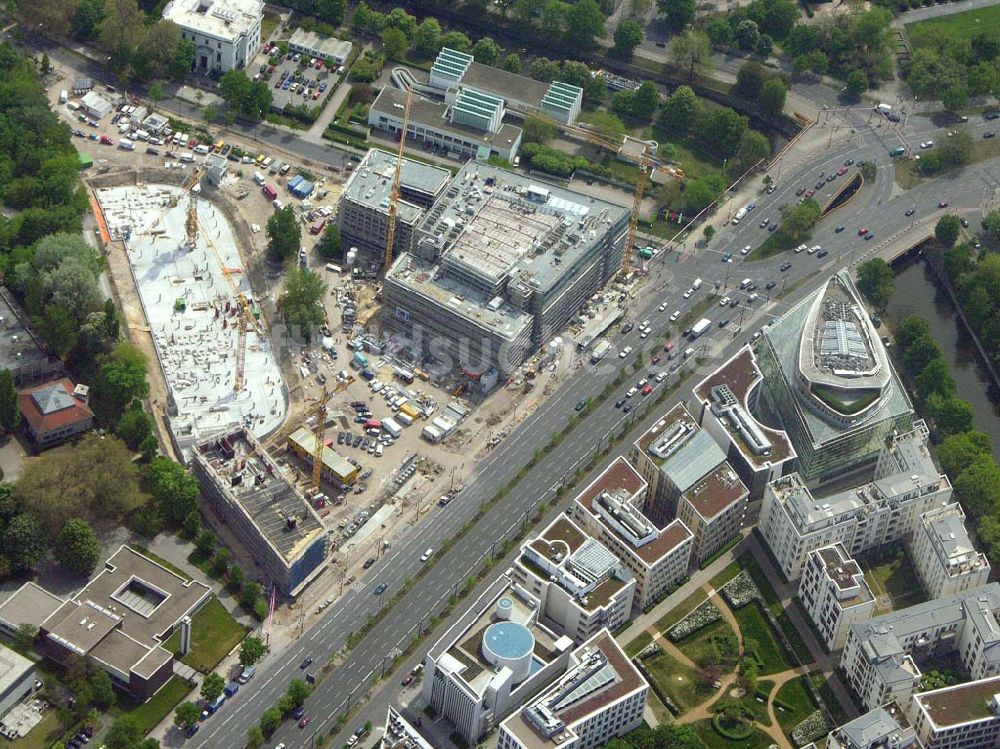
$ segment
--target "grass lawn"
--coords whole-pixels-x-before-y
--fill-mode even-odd
[[[41,721],[27,735],[16,741],[10,741],[4,738],[0,738],[0,749],[48,749],[61,737],[64,730],[55,709],[49,708],[44,714]]]
[[[675,644],[693,661],[703,667],[707,662],[711,661],[711,655],[719,653],[712,642],[713,638],[725,636],[735,637],[735,634],[725,620],[720,620],[699,630]]]
[[[763,571],[750,553],[746,553],[737,558],[742,567],[748,570],[762,594],[768,610],[775,616],[782,631],[788,640],[797,657],[805,664],[809,664],[813,660],[812,656],[780,601]]]
[[[848,721],[848,716],[837,699],[825,676],[821,671],[811,673],[808,677],[829,711],[833,719],[835,725],[841,725]]]
[[[784,733],[789,736],[793,728],[812,713],[816,709],[809,697],[803,682],[806,677],[799,677],[786,683],[777,693],[775,705],[775,715]]]
[[[694,178],[722,173],[721,164],[710,154],[705,151],[689,139],[682,138],[658,126],[651,126],[636,135],[645,139],[655,139],[661,146],[666,143],[672,144],[673,154],[669,159],[679,164],[687,178]]]
[[[712,706],[712,711],[717,712],[728,704],[737,703],[753,716],[756,721],[762,725],[771,726],[771,721],[767,713],[767,699],[774,685],[773,681],[761,679],[757,683],[757,691],[753,694],[748,694],[741,698],[737,699],[728,696],[724,696]]]
[[[707,598],[705,592],[700,589],[694,592],[680,603],[679,605],[669,611],[656,621],[655,626],[657,630],[666,635],[667,631],[694,609]]]
[[[769,736],[758,729],[749,738],[737,741],[730,740],[715,731],[710,719],[694,723],[695,730],[705,745],[707,749],[767,749],[772,742]]]
[[[122,712],[130,714],[138,720],[144,734],[149,732],[157,725],[186,697],[193,687],[190,683],[174,675],[149,701],[129,709],[123,709]]]
[[[738,561],[734,560],[721,571],[711,578],[709,583],[712,588],[717,590],[722,587],[725,583],[732,579],[739,573],[741,568]]]
[[[627,655],[631,658],[638,654],[640,651],[652,642],[652,636],[647,632],[643,632],[627,644],[624,649]]]
[[[988,29],[994,29],[1000,26],[1000,5],[994,5],[983,8],[954,14],[907,25],[906,29],[915,48],[929,45],[931,39],[942,34],[956,34],[966,39],[970,39],[978,32]],[[923,43],[926,38],[927,44]]]
[[[892,556],[865,556],[858,560],[865,574],[865,578],[876,597],[876,613],[908,607],[927,600],[913,566],[907,554],[901,552]]]
[[[190,652],[179,660],[204,674],[211,670],[246,636],[246,628],[235,620],[226,610],[214,594],[207,604],[192,618],[192,647]],[[180,643],[180,632],[175,632],[163,646],[175,653]]]
[[[265,13],[261,22],[261,28],[260,39],[262,43],[270,39],[270,37],[279,23],[280,18],[277,14]]]
[[[716,690],[705,684],[697,672],[678,662],[667,654],[661,654],[643,661],[651,678],[662,692],[667,695],[683,712],[705,701],[716,694]]]
[[[751,604],[733,612],[739,624],[744,638],[755,641],[754,651],[760,663],[760,674],[766,674],[778,673],[794,666],[786,660],[781,647],[773,633],[770,625],[756,605]]]

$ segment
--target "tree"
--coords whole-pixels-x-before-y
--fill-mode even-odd
[[[675,37],[671,43],[669,51],[674,62],[688,71],[689,80],[694,80],[695,70],[700,67],[705,73],[710,68],[711,60],[711,44],[707,35],[702,32],[690,31]]]
[[[522,69],[521,59],[517,53],[509,53],[504,59],[500,67],[505,71],[517,74],[521,73]]]
[[[770,143],[765,135],[755,130],[747,129],[741,134],[735,160],[732,163],[733,173],[741,174],[768,157],[771,151]]]
[[[171,69],[178,45],[181,39],[179,26],[172,21],[162,20],[152,26],[146,33],[140,44],[133,64],[142,79],[165,77]]]
[[[323,235],[317,244],[316,248],[322,258],[329,260],[339,261],[343,259],[343,251],[338,225],[330,221],[325,228]]]
[[[240,603],[243,608],[251,612],[255,604],[261,596],[261,589],[259,584],[253,581],[249,581],[244,586],[240,596]]]
[[[20,422],[20,416],[17,393],[12,374],[9,370],[4,369],[0,371],[0,430],[5,433],[9,433],[15,430]]]
[[[259,749],[263,746],[264,740],[264,736],[261,726],[257,725],[251,725],[247,732],[247,749]]]
[[[697,96],[689,86],[683,85],[676,88],[668,98],[663,107],[660,120],[663,125],[671,129],[681,132],[687,132],[695,123],[699,110],[699,101]]]
[[[931,48],[920,48],[915,50],[907,77],[907,82],[914,93],[921,99],[937,100],[950,88],[963,85],[965,73],[961,64],[955,60]]]
[[[883,310],[892,294],[894,276],[891,266],[885,261],[880,258],[874,258],[858,265],[857,270],[858,279],[857,284],[858,288],[878,310]]]
[[[970,430],[965,432],[947,436],[937,448],[937,454],[943,470],[954,480],[965,468],[975,462],[978,458],[991,455],[992,444],[988,435],[979,431]]]
[[[684,184],[681,200],[684,212],[690,214],[698,213],[712,203],[722,191],[708,178],[695,178],[687,180]]]
[[[556,131],[554,125],[550,122],[531,115],[527,115],[524,120],[523,126],[524,134],[524,139],[526,143],[545,143],[555,136]]]
[[[195,538],[198,534],[201,528],[201,521],[200,514],[197,510],[193,510],[185,517],[182,526],[182,530],[185,537],[191,539]]]
[[[624,135],[625,131],[625,127],[621,120],[616,116],[608,112],[598,111],[590,115],[588,124],[605,138],[612,141],[619,141]]]
[[[968,130],[963,129],[956,132],[953,137],[949,138],[942,142],[936,153],[940,157],[942,166],[959,166],[969,163],[972,156],[974,144],[972,137]]]
[[[559,67],[558,63],[543,57],[536,57],[531,63],[529,70],[529,74],[531,78],[544,82],[551,82],[559,73]]]
[[[206,529],[199,535],[196,544],[196,549],[203,555],[210,555],[215,548],[217,541],[215,534],[210,530]]]
[[[908,346],[903,349],[903,359],[911,372],[919,375],[932,360],[941,359],[941,350],[937,343],[928,335],[916,339]]]
[[[713,226],[708,223],[705,227],[703,232],[705,240],[706,245],[710,243],[715,234],[715,230]]]
[[[495,66],[500,57],[502,51],[500,46],[494,40],[489,37],[482,37],[477,41],[473,47],[472,52],[474,59],[484,65]]]
[[[115,432],[118,437],[132,450],[137,450],[142,441],[152,434],[152,420],[142,409],[133,407],[124,413],[118,421]]]
[[[269,736],[279,727],[283,717],[281,712],[277,707],[272,707],[265,710],[261,716],[259,723],[259,727],[265,736]]]
[[[181,703],[175,710],[174,721],[175,725],[185,730],[196,724],[200,716],[200,710],[197,704],[190,701]]]
[[[107,672],[102,669],[97,669],[91,675],[88,680],[90,689],[91,699],[91,703],[104,712],[116,704],[117,699],[111,679]]]
[[[635,49],[643,40],[644,36],[644,32],[642,24],[634,20],[623,20],[617,26],[614,33],[614,44],[613,53],[626,60],[631,59]]]
[[[417,27],[417,21],[415,17],[407,12],[402,7],[394,7],[385,17],[383,28],[394,28],[399,30],[403,33],[408,45],[413,38]]]
[[[164,456],[158,456],[151,460],[146,473],[146,477],[152,496],[158,503],[169,521],[177,524],[181,523],[193,512],[197,512],[200,493],[198,481],[180,464]]]
[[[930,338],[930,331],[926,320],[917,315],[909,315],[901,320],[897,327],[895,332],[896,342],[904,351],[920,338]]]
[[[957,240],[960,232],[961,227],[959,218],[955,215],[948,215],[943,216],[939,219],[935,227],[935,237],[939,242],[947,247],[953,246]]]
[[[241,646],[239,661],[242,666],[246,667],[257,663],[264,655],[266,651],[263,641],[260,638],[253,635],[248,635],[244,640]]]
[[[943,435],[953,435],[973,429],[975,412],[971,403],[959,398],[951,397],[949,398],[935,399],[932,408],[935,424],[939,433]]]
[[[821,214],[821,210],[817,202],[812,199],[807,199],[801,203],[787,207],[782,210],[782,229],[787,232],[791,239],[797,242],[807,237],[809,232],[819,219]]]
[[[311,270],[296,267],[289,270],[286,279],[285,288],[278,302],[278,308],[286,325],[293,334],[308,340],[313,330],[321,325],[326,317],[322,301],[325,297],[327,287],[320,276]]]
[[[989,211],[982,216],[982,229],[986,232],[995,240],[1000,240],[1000,208]]]
[[[414,46],[417,53],[422,56],[429,57],[436,53],[440,49],[439,40],[441,33],[441,28],[439,23],[434,17],[427,17],[417,26],[414,32]]]
[[[205,701],[210,702],[214,700],[221,695],[225,687],[225,680],[222,676],[215,672],[209,672],[203,679],[200,691],[200,695]]]
[[[692,23],[695,17],[696,8],[696,4],[695,0],[657,0],[657,5],[659,10],[663,14],[668,25],[675,30],[680,30]]]
[[[383,29],[382,36],[383,51],[387,59],[402,60],[409,45],[404,32],[397,28],[393,27]]]
[[[286,693],[290,700],[294,708],[300,707],[304,703],[310,692],[309,686],[301,679],[296,678],[290,681]]]
[[[301,230],[300,225],[291,206],[287,206],[272,213],[266,224],[266,234],[268,239],[267,254],[270,261],[278,263],[283,263],[297,254],[301,245]]]
[[[948,398],[954,395],[956,388],[955,383],[949,372],[947,363],[940,356],[930,359],[915,378],[918,396],[926,402],[935,396],[942,398]]]
[[[229,567],[229,550],[223,547],[217,550],[213,560],[212,571],[215,576],[220,578],[225,576],[227,574]]]
[[[977,517],[991,515],[995,516],[1000,510],[1000,467],[990,456],[981,456],[970,465],[964,469],[954,481],[954,488],[962,498],[964,507]]]
[[[566,33],[567,37],[565,41],[583,49],[590,49],[595,46],[595,40],[604,35],[605,21],[605,16],[596,0],[576,0],[565,12]]]
[[[130,713],[124,713],[112,725],[104,739],[109,749],[136,749],[143,740],[143,730],[136,717]]]
[[[148,95],[151,101],[155,104],[157,104],[163,100],[166,95],[162,83],[155,81],[149,88]]]
[[[98,38],[100,46],[111,58],[112,67],[119,71],[130,63],[145,32],[145,15],[135,0],[104,0],[104,16],[99,28]]]
[[[750,61],[743,64],[738,70],[735,88],[736,93],[742,97],[751,100],[757,99],[760,95],[764,85],[770,74],[761,64],[755,61]]]
[[[953,84],[946,89],[941,95],[941,100],[945,108],[949,111],[954,113],[966,107],[968,103],[968,92],[965,86],[957,84]]]
[[[38,627],[29,623],[23,623],[18,626],[17,630],[12,639],[12,643],[15,649],[23,652],[32,647],[39,634]]]
[[[740,22],[735,28],[733,39],[735,44],[741,49],[745,51],[750,51],[754,50],[759,41],[760,37],[759,27],[755,21],[747,19]]]
[[[775,117],[779,116],[783,111],[788,89],[787,84],[779,77],[775,76],[766,81],[763,87],[759,101],[760,108],[763,113],[770,116]]]
[[[171,61],[169,71],[170,77],[178,81],[183,80],[193,67],[196,48],[193,40],[181,38],[178,43],[175,49],[174,55]]]
[[[795,57],[793,65],[796,73],[803,73],[808,71],[819,75],[823,75],[827,72],[829,65],[829,61],[826,55],[820,50],[813,50],[804,54]]]
[[[240,591],[245,581],[245,574],[240,566],[231,565],[228,572],[227,581],[227,587],[233,591]]]
[[[13,571],[19,572],[31,569],[43,558],[47,550],[42,527],[35,515],[25,512],[13,517],[3,531],[2,540],[3,553],[9,560]]]
[[[95,533],[91,527],[86,521],[79,519],[71,519],[65,524],[57,537],[53,551],[56,559],[64,568],[79,575],[85,576],[90,574],[96,566],[100,558],[101,546]]]
[[[747,118],[729,107],[713,107],[708,110],[698,123],[699,130],[698,134],[705,144],[719,156],[730,157],[737,151],[743,134],[747,127]]]
[[[863,92],[867,90],[869,86],[869,79],[863,70],[853,70],[847,75],[846,84],[844,91],[847,96],[853,99],[859,98]]]
[[[219,81],[219,89],[222,96],[237,113],[256,120],[261,120],[273,101],[271,90],[266,81],[251,81],[243,69],[232,69],[223,74]]]
[[[774,47],[774,40],[769,34],[761,34],[754,48],[754,53],[761,58],[766,58],[770,56]]]
[[[470,39],[464,33],[457,31],[450,31],[443,34],[439,39],[440,46],[450,48],[460,52],[469,52],[471,45]]]
[[[111,353],[98,359],[98,369],[92,388],[97,416],[105,423],[114,424],[125,410],[148,395],[147,371],[145,356],[131,344],[123,342],[118,344]]]

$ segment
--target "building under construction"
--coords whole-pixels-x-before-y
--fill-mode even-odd
[[[239,428],[196,445],[191,457],[191,466],[210,505],[210,521],[222,523],[234,534],[275,586],[287,595],[295,596],[325,567],[330,538],[320,518],[299,492],[286,478],[281,469],[261,448],[252,434],[243,428]]]
[[[359,468],[328,446],[324,444],[322,462],[321,477],[339,487],[346,488],[356,483],[359,472]],[[297,455],[311,466],[316,452],[316,435],[308,429],[300,428],[288,437],[288,447]]]
[[[413,347],[454,368],[476,375],[493,368],[507,375],[517,368],[530,354],[561,331],[594,293],[603,287],[620,269],[630,216],[628,209],[532,177],[477,162],[466,163],[416,227],[409,252],[397,256],[383,283],[383,324],[409,338]]]

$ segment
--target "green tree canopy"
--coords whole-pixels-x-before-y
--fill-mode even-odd
[[[979,431],[968,431],[947,436],[937,448],[937,455],[943,470],[954,480],[967,467],[981,457],[987,457],[991,454],[992,446],[991,441],[988,435]]]
[[[774,76],[764,83],[759,102],[760,107],[762,112],[769,116],[776,117],[780,115],[783,111],[787,94],[788,87],[784,80],[778,76]]]
[[[11,371],[3,368],[0,372],[0,433],[4,432],[9,433],[16,429],[20,422],[20,416],[17,391]]]
[[[989,515],[996,516],[1000,511],[1000,466],[989,456],[981,456],[962,471],[954,482],[954,488],[962,497],[964,507],[978,518]]]
[[[765,82],[769,79],[770,74],[764,66],[755,61],[749,61],[740,66],[737,75],[735,90],[737,94],[747,99],[754,100],[760,96]]]
[[[885,261],[880,258],[874,258],[858,265],[857,270],[858,279],[857,284],[859,289],[877,309],[883,310],[888,302],[892,293],[894,276],[891,266]]]
[[[111,353],[98,359],[98,370],[92,388],[95,410],[99,418],[105,423],[114,424],[125,410],[148,395],[148,384],[146,379],[147,367],[145,357],[139,350],[130,344],[124,342],[117,345]]]
[[[47,550],[44,534],[41,524],[35,514],[25,512],[13,517],[6,526],[2,534],[2,547],[4,556],[9,560],[12,570],[18,572],[32,569],[44,556]]]
[[[635,49],[642,43],[644,36],[644,32],[642,24],[635,20],[627,19],[620,22],[617,26],[614,33],[614,45],[613,50],[616,55],[624,59],[631,59]]]
[[[137,749],[143,740],[143,730],[137,718],[132,713],[125,713],[115,720],[105,737],[104,741],[110,749]]]
[[[689,31],[673,38],[669,48],[671,59],[679,66],[687,71],[689,79],[693,80],[697,69],[707,72],[711,67],[711,44],[709,38],[704,32],[696,31]]]
[[[661,115],[661,123],[668,128],[681,132],[686,132],[694,125],[699,113],[700,104],[697,96],[689,86],[683,85],[676,88],[664,104]]]
[[[318,274],[308,269],[294,268],[287,273],[284,291],[278,301],[278,308],[285,323],[293,335],[300,336],[308,340],[313,330],[321,325],[326,317],[322,302],[326,292],[326,285]]]
[[[694,21],[696,9],[696,4],[695,0],[657,0],[657,5],[660,11],[664,16],[667,23],[672,29],[677,30],[682,29]]]
[[[288,259],[296,256],[301,246],[301,228],[293,210],[291,206],[286,206],[280,210],[275,211],[269,218],[266,225],[266,235],[268,239],[267,254],[270,261],[284,264]]]
[[[502,50],[500,46],[490,37],[482,37],[473,45],[472,52],[474,59],[484,65],[495,66],[499,60]]]
[[[418,25],[414,32],[414,46],[417,53],[424,57],[430,57],[440,50],[439,40],[441,33],[441,28],[439,23],[434,17],[427,17]]]
[[[944,216],[939,219],[935,227],[935,236],[937,240],[947,247],[954,245],[958,238],[961,228],[958,216],[949,214]]]
[[[200,690],[200,694],[203,699],[209,702],[213,701],[222,694],[225,686],[225,679],[219,674],[215,672],[209,672],[203,679]]]
[[[393,60],[404,60],[406,51],[409,47],[409,43],[403,31],[394,27],[387,27],[382,32],[382,39],[383,51],[386,58]]]
[[[79,519],[68,520],[58,535],[53,549],[55,558],[65,569],[82,576],[87,576],[93,571],[100,559],[101,548],[98,538],[91,527],[86,521]]]
[[[200,709],[196,703],[189,701],[181,703],[175,710],[174,721],[175,725],[183,729],[187,729],[196,724],[200,716]]]
[[[265,646],[261,638],[253,635],[248,635],[244,640],[241,646],[239,657],[240,664],[246,667],[257,663],[264,655],[266,651]]]
[[[182,523],[189,514],[198,510],[198,500],[200,493],[198,481],[180,464],[164,456],[157,456],[151,460],[145,475],[152,496],[158,502],[167,520],[177,524]]]

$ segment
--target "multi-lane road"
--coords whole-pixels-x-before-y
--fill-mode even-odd
[[[316,732],[329,732],[337,715],[356,705],[376,677],[390,666],[392,656],[405,646],[490,553],[531,518],[540,503],[550,498],[562,480],[584,464],[625,419],[650,420],[657,415],[638,409],[628,416],[613,405],[641,375],[667,367],[667,360],[652,366],[653,339],[680,336],[668,319],[673,310],[688,311],[708,293],[729,294],[739,299],[739,311],[712,305],[704,314],[715,322],[725,317],[733,321],[724,330],[715,325],[701,340],[706,370],[736,350],[766,319],[780,314],[839,266],[860,260],[886,236],[891,236],[918,222],[936,220],[942,194],[961,212],[976,213],[985,193],[997,187],[987,164],[966,168],[959,179],[935,179],[904,193],[895,188],[888,150],[899,142],[886,123],[861,111],[843,113],[844,128],[855,128],[851,137],[796,160],[779,172],[777,164],[771,169],[778,186],[773,194],[755,196],[756,208],[738,225],[729,225],[717,234],[710,249],[689,253],[664,253],[653,260],[648,292],[630,313],[632,320],[649,319],[657,335],[643,342],[637,332],[612,335],[617,349],[630,345],[636,350],[625,361],[612,354],[596,366],[586,365],[561,386],[486,459],[466,488],[446,509],[434,509],[430,521],[416,525],[302,637],[261,664],[256,679],[205,725],[189,746],[241,746],[248,728],[279,697],[291,679],[304,675],[298,664],[306,657],[314,658],[313,671],[344,646],[349,635],[386,604],[396,589],[422,566],[419,558],[427,548],[438,549],[556,433],[564,430],[581,398],[597,398],[620,370],[642,356],[646,366],[588,412],[582,423],[545,456],[444,555],[429,562],[430,567],[371,630],[318,685],[305,707],[313,720],[304,731],[287,721],[269,743],[284,742],[289,748],[307,745]],[[874,160],[878,166],[874,183],[819,224],[812,241],[829,250],[828,257],[787,253],[766,260],[745,262],[738,252],[745,246],[757,247],[769,234],[760,225],[763,218],[778,219],[780,205],[795,202],[798,187],[813,187],[822,172],[833,172],[847,160]],[[780,284],[770,292],[778,295],[785,284],[795,292],[747,305],[745,295],[734,290],[744,276],[755,280],[762,289],[769,280]],[[910,142],[933,138],[940,143],[949,129],[924,118],[911,118],[905,127]],[[695,277],[705,280],[700,291],[687,301],[681,295]],[[975,117],[967,126],[977,138],[992,124]],[[863,225],[877,234],[869,243],[856,233]],[[372,590],[381,581],[389,586],[385,594],[377,596]],[[819,191],[823,199],[844,176]],[[733,263],[720,262],[726,252],[734,253]],[[679,374],[673,374],[658,388],[672,385]],[[790,259],[792,267],[784,273],[778,267]],[[680,398],[678,392],[658,413]],[[742,315],[742,331],[734,330]]]

